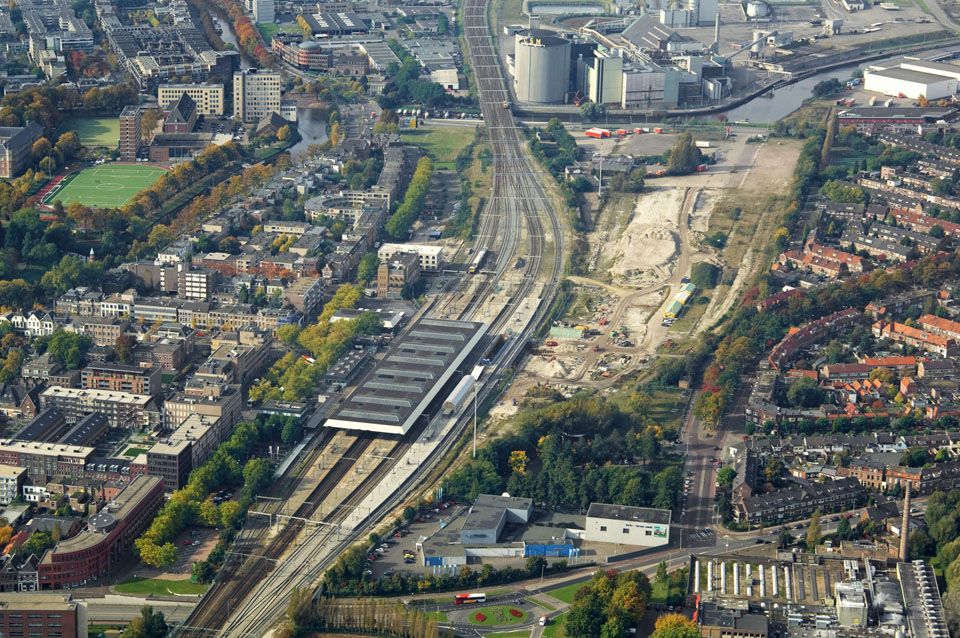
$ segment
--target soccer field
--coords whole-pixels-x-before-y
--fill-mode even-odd
[[[153,184],[166,170],[155,166],[128,164],[115,164],[88,168],[71,177],[67,177],[64,184],[43,202],[50,205],[59,200],[66,206],[74,202],[78,202],[88,207],[109,208],[121,206],[130,201],[137,193]]]

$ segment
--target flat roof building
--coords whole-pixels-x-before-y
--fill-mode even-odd
[[[86,638],[88,634],[88,620],[86,602],[72,600],[70,595],[31,593],[19,591],[0,594],[0,635],[11,638],[26,635],[36,638]],[[28,619],[27,624],[29,631],[24,633],[24,618]]]
[[[480,494],[470,510],[461,530],[461,544],[492,544],[497,542],[506,523],[526,524],[529,520],[533,510],[533,504],[532,499]]]
[[[384,357],[357,385],[325,422],[324,426],[403,435],[409,431],[459,367],[472,352],[486,332],[487,326],[481,323],[423,318],[417,321],[402,337],[398,338]]]
[[[643,546],[650,547],[665,545],[669,542],[671,511],[667,509],[660,509],[593,503],[589,507],[586,517],[586,528],[585,539],[591,541]]]

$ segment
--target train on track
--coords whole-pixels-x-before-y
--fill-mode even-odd
[[[489,250],[480,250],[469,267],[469,273],[474,274],[478,272],[482,267],[489,254]]]

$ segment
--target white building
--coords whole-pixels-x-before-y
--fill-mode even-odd
[[[234,73],[234,118],[243,122],[257,122],[267,115],[279,111],[281,104],[281,92],[282,82],[279,73],[250,69]]]
[[[946,63],[934,62],[907,57],[872,64],[864,72],[864,86],[865,90],[891,96],[912,99],[924,98],[928,100],[935,100],[956,94],[960,88],[960,66]]]
[[[584,538],[589,541],[648,547],[662,546],[669,544],[669,537],[671,514],[670,510],[591,503],[586,516],[586,529]]]
[[[615,53],[607,50],[595,50],[593,59],[586,69],[587,89],[587,94],[590,100],[598,104],[620,104],[622,100],[623,80],[623,58]]]
[[[8,505],[18,497],[20,489],[26,476],[26,468],[7,465],[0,465],[0,505]]]
[[[420,261],[420,268],[422,272],[437,272],[442,269],[444,263],[442,246],[427,245],[419,244],[406,244],[384,243],[378,250],[378,256],[381,262],[387,261],[397,254],[402,253],[414,253],[419,255]]]
[[[251,0],[252,11],[256,24],[270,24],[275,22],[275,0]]]

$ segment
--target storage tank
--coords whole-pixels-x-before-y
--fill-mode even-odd
[[[752,0],[747,3],[746,12],[747,16],[751,18],[767,17],[769,14],[769,8],[767,4],[758,0]]]
[[[751,42],[753,42],[751,49],[751,53],[759,53],[763,50],[764,44],[767,34],[767,32],[760,30],[754,30],[753,33]]]
[[[529,29],[519,32],[515,37],[514,74],[514,84],[517,97],[521,102],[539,104],[562,103],[568,90],[570,73],[571,42],[560,37],[551,31],[542,29]]]

